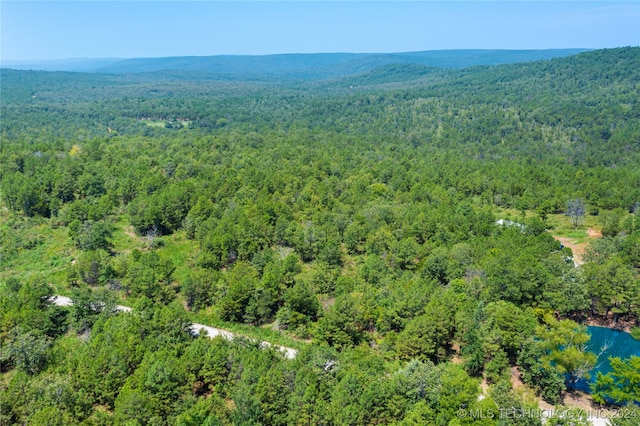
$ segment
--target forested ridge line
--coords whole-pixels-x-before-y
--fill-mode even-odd
[[[576,382],[587,378],[599,360],[583,324],[594,318],[637,326],[640,315],[640,122],[637,96],[640,48],[620,48],[533,63],[434,71],[393,65],[349,79],[300,84],[200,81],[195,73],[180,79],[168,74],[133,76],[43,73],[2,70],[2,141],[0,153],[0,393],[0,423],[77,424],[517,424],[521,419],[459,417],[459,409],[537,408],[536,397],[558,405]],[[640,398],[633,386],[636,358],[614,362],[616,370],[595,380],[594,401],[624,405]],[[306,340],[295,360],[287,360],[249,340],[238,342],[195,338],[188,330],[194,320],[287,346],[274,338]],[[591,227],[604,235],[591,243],[579,268],[552,234],[585,240]],[[518,370],[530,396],[512,390],[511,373]],[[71,296],[73,307],[52,306],[52,294]],[[115,315],[113,305],[132,306],[135,315]],[[614,419],[616,425],[636,425],[631,417]]]
[[[550,154],[564,161],[593,165],[623,161],[638,151],[633,141],[638,119],[638,47],[590,52],[570,57],[541,62],[445,71],[387,89],[382,85],[358,85],[356,80],[294,86],[245,82],[234,83],[196,80],[189,82],[171,80],[171,75],[107,76],[88,74],[65,74],[3,70],[3,134],[6,140],[12,140],[12,113],[36,122],[44,120],[35,138],[48,134],[72,137],[110,136],[117,132],[149,135],[168,130],[146,126],[140,118],[153,118],[164,121],[190,120],[190,130],[213,131],[262,131],[266,128],[282,131],[294,129],[325,129],[357,135],[374,133],[386,137],[404,137],[418,143],[451,147],[473,156],[547,158]],[[73,98],[78,95],[88,97],[84,102]]]
[[[2,67],[27,70],[35,70],[130,74],[173,71],[180,74],[199,73],[215,79],[230,80],[298,81],[319,80],[354,74],[389,64],[410,64],[442,68],[463,68],[475,65],[492,65],[519,62],[527,62],[571,55],[590,50],[584,49],[508,50],[459,49],[461,50],[446,50],[388,53],[339,53],[244,55],[195,56],[155,58],[104,59],[76,59],[41,61],[2,61]]]

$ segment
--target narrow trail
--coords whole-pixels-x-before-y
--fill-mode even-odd
[[[213,338],[220,336],[221,337],[228,340],[233,340],[237,335],[229,331],[193,322],[190,328],[192,334],[196,336],[202,333],[203,331],[206,332],[208,337]],[[261,348],[269,348],[273,347],[283,354],[284,357],[288,359],[295,359],[297,355],[298,351],[295,349],[270,343],[270,342],[263,341],[259,344]],[[51,299],[54,304],[58,306],[70,306],[74,303],[69,297],[56,295]],[[133,308],[117,304],[116,309],[121,312],[131,312]],[[242,336],[238,334],[237,336]]]

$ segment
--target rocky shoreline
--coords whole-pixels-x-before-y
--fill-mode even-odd
[[[626,332],[630,334],[631,328],[636,327],[636,321],[632,319],[621,318],[615,319],[612,317],[589,317],[584,321],[584,325],[591,326],[595,326],[607,328]]]

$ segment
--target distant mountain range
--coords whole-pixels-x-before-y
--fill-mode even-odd
[[[123,60],[118,58],[76,58],[74,59],[44,60],[29,60],[21,61],[0,59],[0,66],[3,68],[8,68],[20,70],[53,71],[88,72],[101,72],[98,70]]]
[[[591,49],[551,49],[549,50],[442,50],[381,54],[351,53],[287,54],[257,56],[241,55],[237,56],[221,55],[222,56],[118,59],[111,58],[97,59],[78,59],[39,61],[1,61],[1,67],[24,70],[63,71],[117,74],[128,74],[167,71],[185,71],[201,73],[222,80],[254,80],[261,81],[298,80],[302,81],[317,80],[353,75],[389,65],[400,64],[408,64],[440,68],[462,68],[479,65],[493,65],[544,60],[577,54]]]

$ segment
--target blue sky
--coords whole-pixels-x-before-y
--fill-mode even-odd
[[[1,0],[0,5],[1,42],[0,53],[5,60],[118,57],[116,58],[232,54],[254,54],[336,52],[392,52],[445,49],[480,48],[525,49],[567,48],[597,48],[640,45],[640,0],[616,2],[496,1],[447,2],[425,1],[402,2],[398,1],[297,1],[293,2],[203,1],[187,2],[117,1],[103,2],[97,1],[45,2]]]

